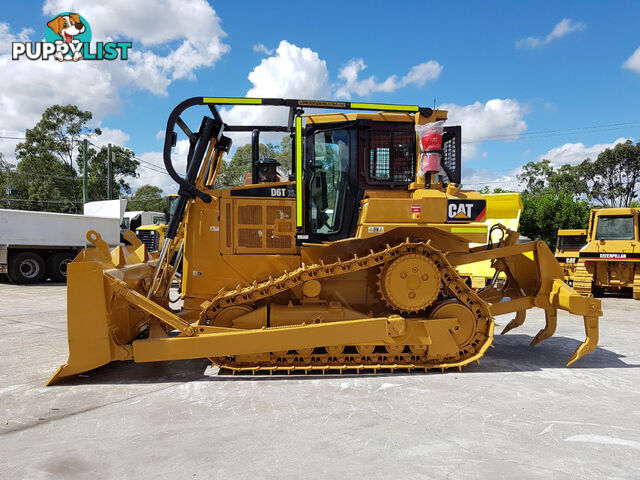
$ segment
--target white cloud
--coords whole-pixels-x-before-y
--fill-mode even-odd
[[[93,36],[97,39],[125,37],[140,42],[146,46],[161,45],[172,41],[190,38],[202,39],[221,35],[220,22],[215,11],[207,1],[200,0],[105,0],[98,2],[91,0],[47,0],[43,7],[43,14],[52,16],[65,11],[74,11],[80,13],[90,24]]]
[[[566,164],[575,165],[580,163],[587,158],[595,159],[599,153],[608,148],[612,148],[619,143],[627,142],[628,138],[620,137],[611,143],[605,144],[595,144],[591,146],[585,146],[582,142],[574,143],[566,143],[560,146],[551,149],[538,157],[537,161],[548,159],[556,167]]]
[[[0,55],[10,54],[12,47],[12,43],[17,41],[24,42],[29,41],[29,37],[34,33],[33,29],[29,29],[25,28],[22,31],[15,35],[11,33],[9,25],[6,23],[0,23]]]
[[[303,98],[318,99],[326,98],[330,95],[329,76],[326,62],[319,57],[318,53],[308,48],[300,47],[283,40],[276,50],[274,55],[264,59],[249,73],[248,78],[253,85],[246,93],[246,97]],[[251,107],[235,106],[229,109],[222,109],[221,113],[225,122],[231,125],[285,125],[288,118],[288,110],[281,107]],[[248,141],[249,134],[236,134],[232,136],[234,143],[241,145]],[[274,135],[264,135],[268,141],[273,141]]]
[[[623,67],[634,71],[640,74],[640,47],[638,47],[632,55],[624,62]]]
[[[339,78],[345,82],[336,92],[336,97],[341,98],[350,99],[352,94],[356,94],[360,96],[366,96],[373,92],[391,92],[411,84],[422,86],[428,81],[437,79],[442,71],[442,67],[437,61],[430,61],[413,66],[407,74],[400,79],[395,75],[390,76],[381,82],[377,82],[373,75],[365,79],[358,79],[359,72],[364,71],[367,67],[362,59],[354,59],[347,63],[340,71]]]
[[[113,0],[97,2],[90,0],[46,0],[42,13],[53,16],[62,11],[77,11],[90,23],[93,40],[133,40],[133,46],[128,61],[102,62],[101,68],[110,71],[114,81],[120,85],[130,84],[158,95],[166,95],[168,86],[174,81],[180,79],[195,80],[194,70],[205,67],[212,67],[230,48],[222,40],[226,35],[220,26],[220,20],[215,11],[205,0],[135,0]],[[162,47],[162,54],[149,48],[143,47]]]
[[[268,55],[272,55],[275,51],[274,49],[268,49],[264,44],[260,43],[257,44],[253,46],[253,50],[254,52],[263,53]]]
[[[575,22],[571,19],[565,18],[555,25],[551,33],[550,33],[544,37],[529,37],[516,41],[516,47],[537,48],[548,44],[555,40],[563,37],[570,33],[577,31],[584,31],[586,28],[586,24],[579,22]]]
[[[516,140],[522,132],[526,130],[527,125],[523,118],[527,111],[516,99],[491,99],[485,103],[477,102],[464,106],[453,104],[445,104],[440,107],[448,111],[448,125],[462,125],[463,148],[462,153],[465,160],[471,159],[477,156],[479,145],[484,141],[493,139],[506,140]]]
[[[164,195],[172,193],[177,193],[178,186],[174,180],[167,174],[164,165],[163,156],[161,152],[146,152],[136,156],[141,160],[141,164],[138,170],[139,176],[138,178],[129,177],[126,179],[134,192],[143,185],[153,185],[162,189]],[[184,175],[186,167],[186,159],[189,147],[189,140],[181,140],[177,142],[172,155],[174,166],[178,174]]]
[[[520,167],[508,172],[485,169],[478,170],[471,168],[462,168],[462,181],[463,187],[478,190],[487,185],[492,190],[497,187],[507,190],[522,190],[518,184],[516,176]]]
[[[91,138],[91,142],[99,147],[106,146],[110,143],[113,145],[126,146],[130,139],[130,135],[123,131],[119,129],[113,129],[106,127],[101,127],[102,134],[98,136]]]

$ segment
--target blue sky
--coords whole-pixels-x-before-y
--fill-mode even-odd
[[[103,140],[126,145],[147,162],[159,165],[162,140],[159,135],[173,106],[189,96],[281,96],[293,98],[336,98],[391,103],[408,103],[449,108],[451,121],[463,125],[464,147],[463,178],[470,187],[484,183],[513,186],[517,168],[528,161],[549,158],[556,164],[577,162],[625,138],[640,140],[640,37],[637,26],[640,10],[639,2],[396,2],[366,1],[283,2],[179,0],[110,0],[105,2],[49,0],[45,2],[6,2],[0,15],[0,106],[4,112],[0,124],[0,136],[19,136],[37,121],[43,109],[53,103],[75,103],[94,112],[96,124],[106,131]],[[10,41],[41,41],[47,21],[62,11],[78,11],[91,25],[95,40],[133,41],[132,57],[127,61],[101,62],[11,61]],[[272,112],[249,112],[234,109],[227,114],[230,122],[279,121]],[[144,167],[132,186],[155,182],[168,192],[173,189],[167,176]],[[0,138],[0,150],[11,161],[15,140]],[[245,139],[235,138],[236,146]]]

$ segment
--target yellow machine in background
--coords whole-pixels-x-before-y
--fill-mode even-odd
[[[174,194],[167,195],[167,202],[164,222],[160,222],[149,225],[142,225],[135,230],[136,235],[145,246],[149,252],[157,252],[162,249],[168,225],[177,205],[178,195]]]
[[[565,282],[572,286],[574,279],[576,265],[579,257],[579,250],[587,244],[587,231],[583,229],[560,229],[557,233],[557,240],[555,252],[555,258],[563,267]]]
[[[96,232],[86,234],[93,247],[85,249],[69,267],[68,300],[69,361],[53,375],[49,383],[120,359],[144,362],[208,357],[216,366],[233,372],[396,371],[460,368],[483,357],[493,340],[494,315],[516,312],[505,331],[522,324],[528,307],[544,308],[547,322],[531,343],[536,344],[555,332],[558,308],[584,317],[586,338],[567,363],[571,364],[597,347],[600,301],[580,296],[562,281],[563,271],[544,242],[517,243],[519,234],[503,227],[501,239],[491,245],[469,246],[487,240],[487,226],[482,222],[487,202],[479,193],[460,189],[461,127],[441,125],[448,112],[415,106],[286,99],[195,97],[179,104],[169,117],[164,147],[165,168],[180,186],[176,207],[157,261],[130,231],[127,235],[132,245],[109,249]],[[267,161],[252,177],[254,184],[223,190],[213,188],[224,155],[232,144],[226,133],[252,131],[253,165],[257,163],[260,132],[283,132],[292,136],[294,171],[290,181],[278,182]],[[289,110],[287,126],[225,125],[218,111],[218,105],[272,106]],[[507,280],[491,283],[479,292],[473,291],[455,267],[489,260]],[[190,141],[186,175],[182,178],[173,168],[172,148],[177,142],[176,124]],[[183,301],[179,308],[172,308],[168,294],[180,260],[184,267],[180,295]],[[195,105],[209,110],[195,133],[180,116]],[[336,109],[338,113],[304,115],[303,109]]]
[[[487,227],[488,231],[486,240],[481,243],[473,243],[469,246],[473,248],[485,244],[490,245],[495,244],[499,244],[504,234],[504,229],[496,226],[500,225],[514,231],[518,230],[520,217],[523,207],[522,201],[519,193],[513,192],[514,193],[482,194],[486,201],[486,216],[483,222]],[[491,281],[496,273],[491,260],[486,260],[471,264],[458,266],[457,270],[463,278],[468,279],[473,289],[482,289]],[[501,281],[506,278],[503,272],[498,277]]]
[[[593,294],[600,297],[605,291],[619,292],[632,290],[633,299],[640,300],[640,250],[639,221],[640,209],[632,208],[604,208],[591,210],[589,224],[587,231],[587,245],[580,250],[574,276],[574,288],[584,295]]]

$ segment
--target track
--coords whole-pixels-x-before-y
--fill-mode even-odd
[[[584,261],[579,261],[576,265],[574,276],[573,288],[582,295],[587,296],[592,293],[593,276],[586,268]]]
[[[309,280],[319,280],[367,269],[377,269],[403,255],[421,254],[426,256],[437,265],[443,287],[442,291],[446,300],[457,301],[472,312],[475,322],[474,330],[468,340],[461,343],[457,354],[446,358],[431,358],[428,345],[383,346],[379,345],[348,345],[340,347],[324,347],[320,345],[314,349],[279,352],[267,352],[263,355],[250,357],[220,357],[212,358],[213,363],[234,373],[277,372],[294,372],[331,371],[342,372],[416,370],[459,368],[478,360],[491,345],[494,325],[488,306],[464,281],[440,251],[430,246],[428,242],[411,242],[408,238],[406,241],[377,251],[371,250],[366,254],[325,264],[304,265],[292,272],[285,272],[282,276],[241,288],[220,292],[212,301],[205,305],[200,320],[202,324],[214,324],[216,315],[228,307],[253,304],[293,288]]]

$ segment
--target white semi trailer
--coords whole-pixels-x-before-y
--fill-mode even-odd
[[[18,283],[37,283],[49,278],[55,282],[66,282],[66,265],[87,245],[86,234],[89,230],[97,230],[110,247],[120,244],[120,227],[126,207],[126,199],[86,203],[84,207],[84,215],[4,209],[0,209],[0,274],[6,274],[11,281]]]

